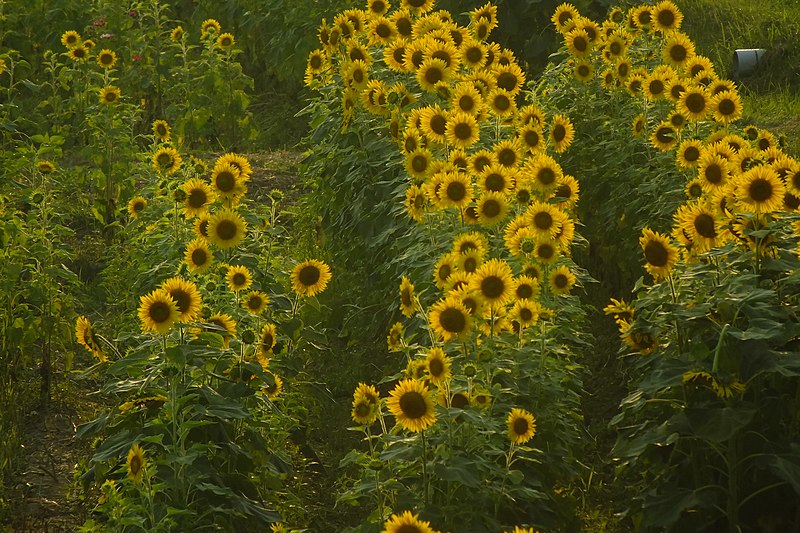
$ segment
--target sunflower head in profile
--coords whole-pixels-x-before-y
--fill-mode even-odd
[[[87,317],[83,316],[79,316],[76,321],[76,337],[77,341],[93,354],[101,362],[107,362],[108,358],[103,352],[94,333],[93,327]]]
[[[176,149],[171,147],[162,147],[157,149],[153,155],[152,160],[155,169],[160,173],[171,174],[175,173],[181,166],[182,162],[182,158]]]
[[[165,334],[169,332],[172,327],[180,318],[180,314],[176,302],[171,296],[169,292],[162,288],[154,291],[149,294],[140,297],[140,306],[138,311],[138,315],[142,323],[142,330],[145,332],[154,332],[160,334]]]
[[[406,511],[397,515],[393,514],[384,524],[383,529],[381,533],[438,533],[430,527],[430,523],[419,519],[417,514],[412,514],[411,511]],[[405,0],[408,1],[416,1],[414,0]],[[415,0],[419,2],[422,0]]]
[[[179,25],[172,29],[170,33],[170,38],[172,42],[180,42],[185,34],[184,29]]]
[[[110,105],[116,103],[121,97],[121,91],[118,87],[109,85],[104,87],[100,90],[98,95],[100,103],[106,105]]]
[[[137,484],[141,482],[147,467],[147,462],[143,448],[137,443],[132,446],[127,456],[126,467],[127,467],[128,477]]]
[[[654,231],[649,228],[645,228],[639,240],[641,246],[645,257],[645,268],[657,280],[667,277],[677,262],[678,258],[677,250],[671,243],[668,236],[662,234]]]
[[[324,291],[332,277],[329,266],[325,263],[315,259],[311,259],[298,264],[294,269],[291,276],[292,284],[292,288],[297,295],[311,297]]]
[[[387,335],[387,347],[390,352],[398,352],[402,350],[405,345],[404,332],[404,325],[400,322],[396,322],[391,326]]]
[[[161,288],[167,292],[176,304],[179,315],[179,321],[185,323],[193,322],[200,317],[202,306],[202,297],[195,283],[185,280],[180,277],[173,277],[162,283]]]
[[[507,418],[507,433],[512,444],[523,444],[529,441],[536,433],[536,422],[533,414],[523,409],[517,408],[513,408]]]
[[[414,285],[409,278],[404,275],[401,280],[400,289],[400,309],[404,316],[410,318],[417,312],[417,305]]]
[[[43,174],[49,174],[55,172],[56,168],[55,164],[50,161],[46,160],[40,160],[36,162],[36,170]]]
[[[274,400],[279,397],[283,390],[283,381],[280,376],[272,372],[266,371],[269,381],[265,382],[262,386],[262,390],[267,396],[270,400]]]
[[[389,410],[396,420],[404,429],[414,432],[424,431],[436,421],[436,414],[432,400],[430,396],[428,387],[421,381],[407,379],[400,382],[391,392],[387,404]]]
[[[222,249],[228,249],[237,246],[244,238],[247,232],[247,223],[238,212],[228,209],[222,209],[209,218],[207,230],[209,241],[213,244]]]

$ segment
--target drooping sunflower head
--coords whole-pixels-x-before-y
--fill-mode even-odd
[[[91,322],[84,316],[79,316],[76,321],[76,329],[75,329],[77,341],[93,354],[100,362],[104,362],[108,361],[108,357],[103,352],[95,335]]]
[[[332,276],[329,266],[325,263],[315,259],[311,259],[298,264],[294,269],[291,276],[293,290],[300,296],[307,296],[311,297],[325,290]]]
[[[400,382],[391,392],[387,404],[389,410],[396,420],[404,429],[414,432],[424,431],[436,422],[437,417],[428,387],[422,381],[407,379]]]
[[[534,416],[529,412],[523,409],[517,408],[513,408],[507,417],[507,434],[510,440],[514,444],[523,444],[529,441],[536,434],[536,424]]]

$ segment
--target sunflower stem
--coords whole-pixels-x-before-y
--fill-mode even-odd
[[[428,459],[427,452],[427,443],[424,429],[422,430],[421,435],[423,454],[422,460],[423,480],[423,508],[427,508],[429,503],[429,484],[427,468],[427,463]]]
[[[677,317],[674,322],[678,344],[679,349],[682,354],[685,350],[684,341],[679,321],[678,322]],[[671,273],[667,277],[669,285],[671,291],[672,301],[674,305],[678,305],[678,301],[676,293],[674,279]]]

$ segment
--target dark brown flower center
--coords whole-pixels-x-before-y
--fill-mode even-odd
[[[444,330],[450,333],[461,333],[466,327],[466,318],[462,311],[456,308],[449,307],[441,312],[439,321]]]
[[[644,254],[647,262],[655,267],[665,267],[668,263],[669,254],[667,249],[664,244],[658,241],[649,241],[644,248]]]
[[[307,265],[301,269],[298,275],[298,278],[301,284],[307,287],[312,286],[320,280],[321,276],[321,272],[319,268],[313,265]]]
[[[407,418],[414,419],[419,419],[428,413],[428,407],[422,394],[415,391],[409,391],[402,394],[399,400],[399,405],[402,412]]]
[[[226,241],[231,240],[236,237],[238,233],[238,229],[237,225],[234,221],[228,220],[221,220],[216,226],[216,234],[221,240]]]

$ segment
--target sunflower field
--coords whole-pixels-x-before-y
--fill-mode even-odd
[[[634,1],[472,0],[250,0],[0,1],[0,435],[0,531],[158,532],[175,531],[410,533],[459,532],[800,531],[800,102],[800,7],[775,0],[769,21],[744,2]],[[762,45],[766,57],[752,72],[729,71],[727,50]]]

